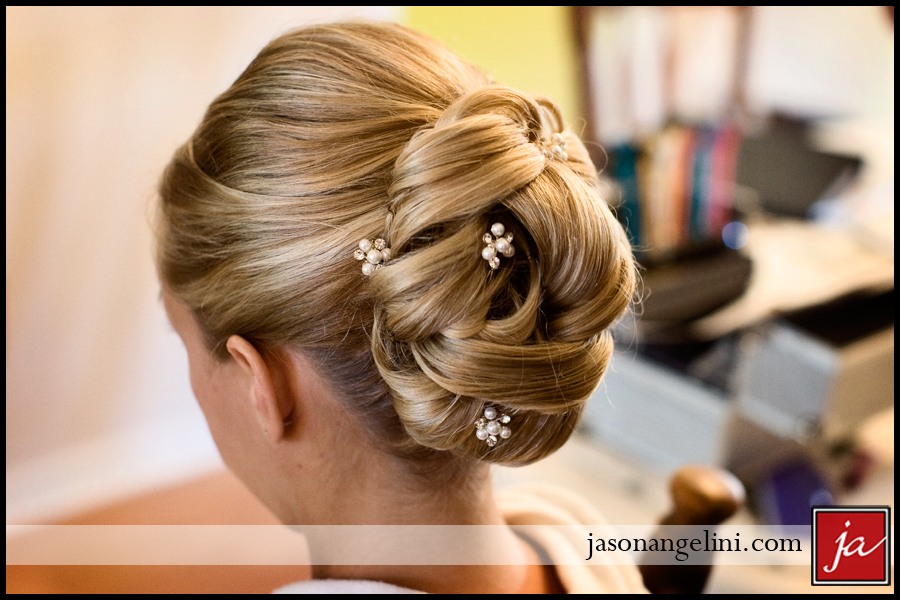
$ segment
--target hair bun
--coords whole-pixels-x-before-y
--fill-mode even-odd
[[[546,456],[567,440],[605,369],[613,349],[606,329],[630,303],[635,281],[630,249],[623,231],[597,193],[596,174],[581,143],[570,133],[562,133],[568,145],[565,159],[553,160],[542,141],[562,131],[562,120],[555,105],[503,86],[489,85],[456,99],[434,124],[416,133],[397,159],[389,194],[395,215],[390,234],[395,259],[370,281],[376,301],[372,348],[379,371],[393,391],[395,407],[409,435],[422,445],[497,462],[523,464]],[[516,253],[494,272],[482,258],[483,236],[493,222],[502,222],[515,236]],[[491,447],[475,437],[475,422],[488,402],[511,416],[513,435]]]

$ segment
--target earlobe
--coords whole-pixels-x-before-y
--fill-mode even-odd
[[[226,347],[232,357],[244,372],[248,382],[247,399],[262,433],[270,439],[277,442],[282,439],[293,414],[292,410],[286,418],[282,416],[281,405],[290,402],[290,398],[279,398],[286,391],[277,383],[279,375],[276,371],[277,367],[270,364],[254,345],[241,336],[233,335],[227,340]]]

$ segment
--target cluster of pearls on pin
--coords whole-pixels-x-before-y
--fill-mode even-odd
[[[488,406],[484,409],[483,416],[475,421],[476,432],[475,433],[477,439],[485,441],[489,447],[495,446],[498,441],[498,437],[505,439],[510,437],[511,429],[505,425],[510,422],[511,418],[505,414],[498,414],[498,411],[493,407]]]
[[[541,139],[540,144],[546,157],[549,158],[554,158],[564,162],[568,160],[568,155],[565,150],[567,145],[560,133],[553,133],[548,141],[544,138]]]
[[[507,233],[504,237],[505,227],[502,223],[494,223],[491,227],[489,232],[484,234],[482,238],[486,245],[482,252],[482,257],[489,262],[491,269],[497,269],[500,263],[498,253],[502,254],[507,257],[512,257],[516,251],[512,245],[513,237],[513,233]]]
[[[391,249],[386,247],[385,239],[379,238],[372,240],[364,239],[359,242],[358,248],[354,250],[354,256],[357,260],[364,261],[362,265],[362,273],[367,276],[370,275],[385,262],[391,259]]]

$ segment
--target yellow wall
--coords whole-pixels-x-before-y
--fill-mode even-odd
[[[499,82],[527,92],[549,96],[560,106],[569,125],[577,132],[581,129],[580,91],[571,13],[571,7],[548,6],[532,7],[423,7],[407,7],[405,18],[406,24],[443,42],[463,57],[493,75]]]

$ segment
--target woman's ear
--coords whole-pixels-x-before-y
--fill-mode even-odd
[[[294,418],[294,399],[287,381],[286,365],[277,356],[261,354],[254,345],[241,336],[233,335],[226,341],[226,348],[245,374],[246,388],[246,399],[263,433],[275,442],[281,441]]]

